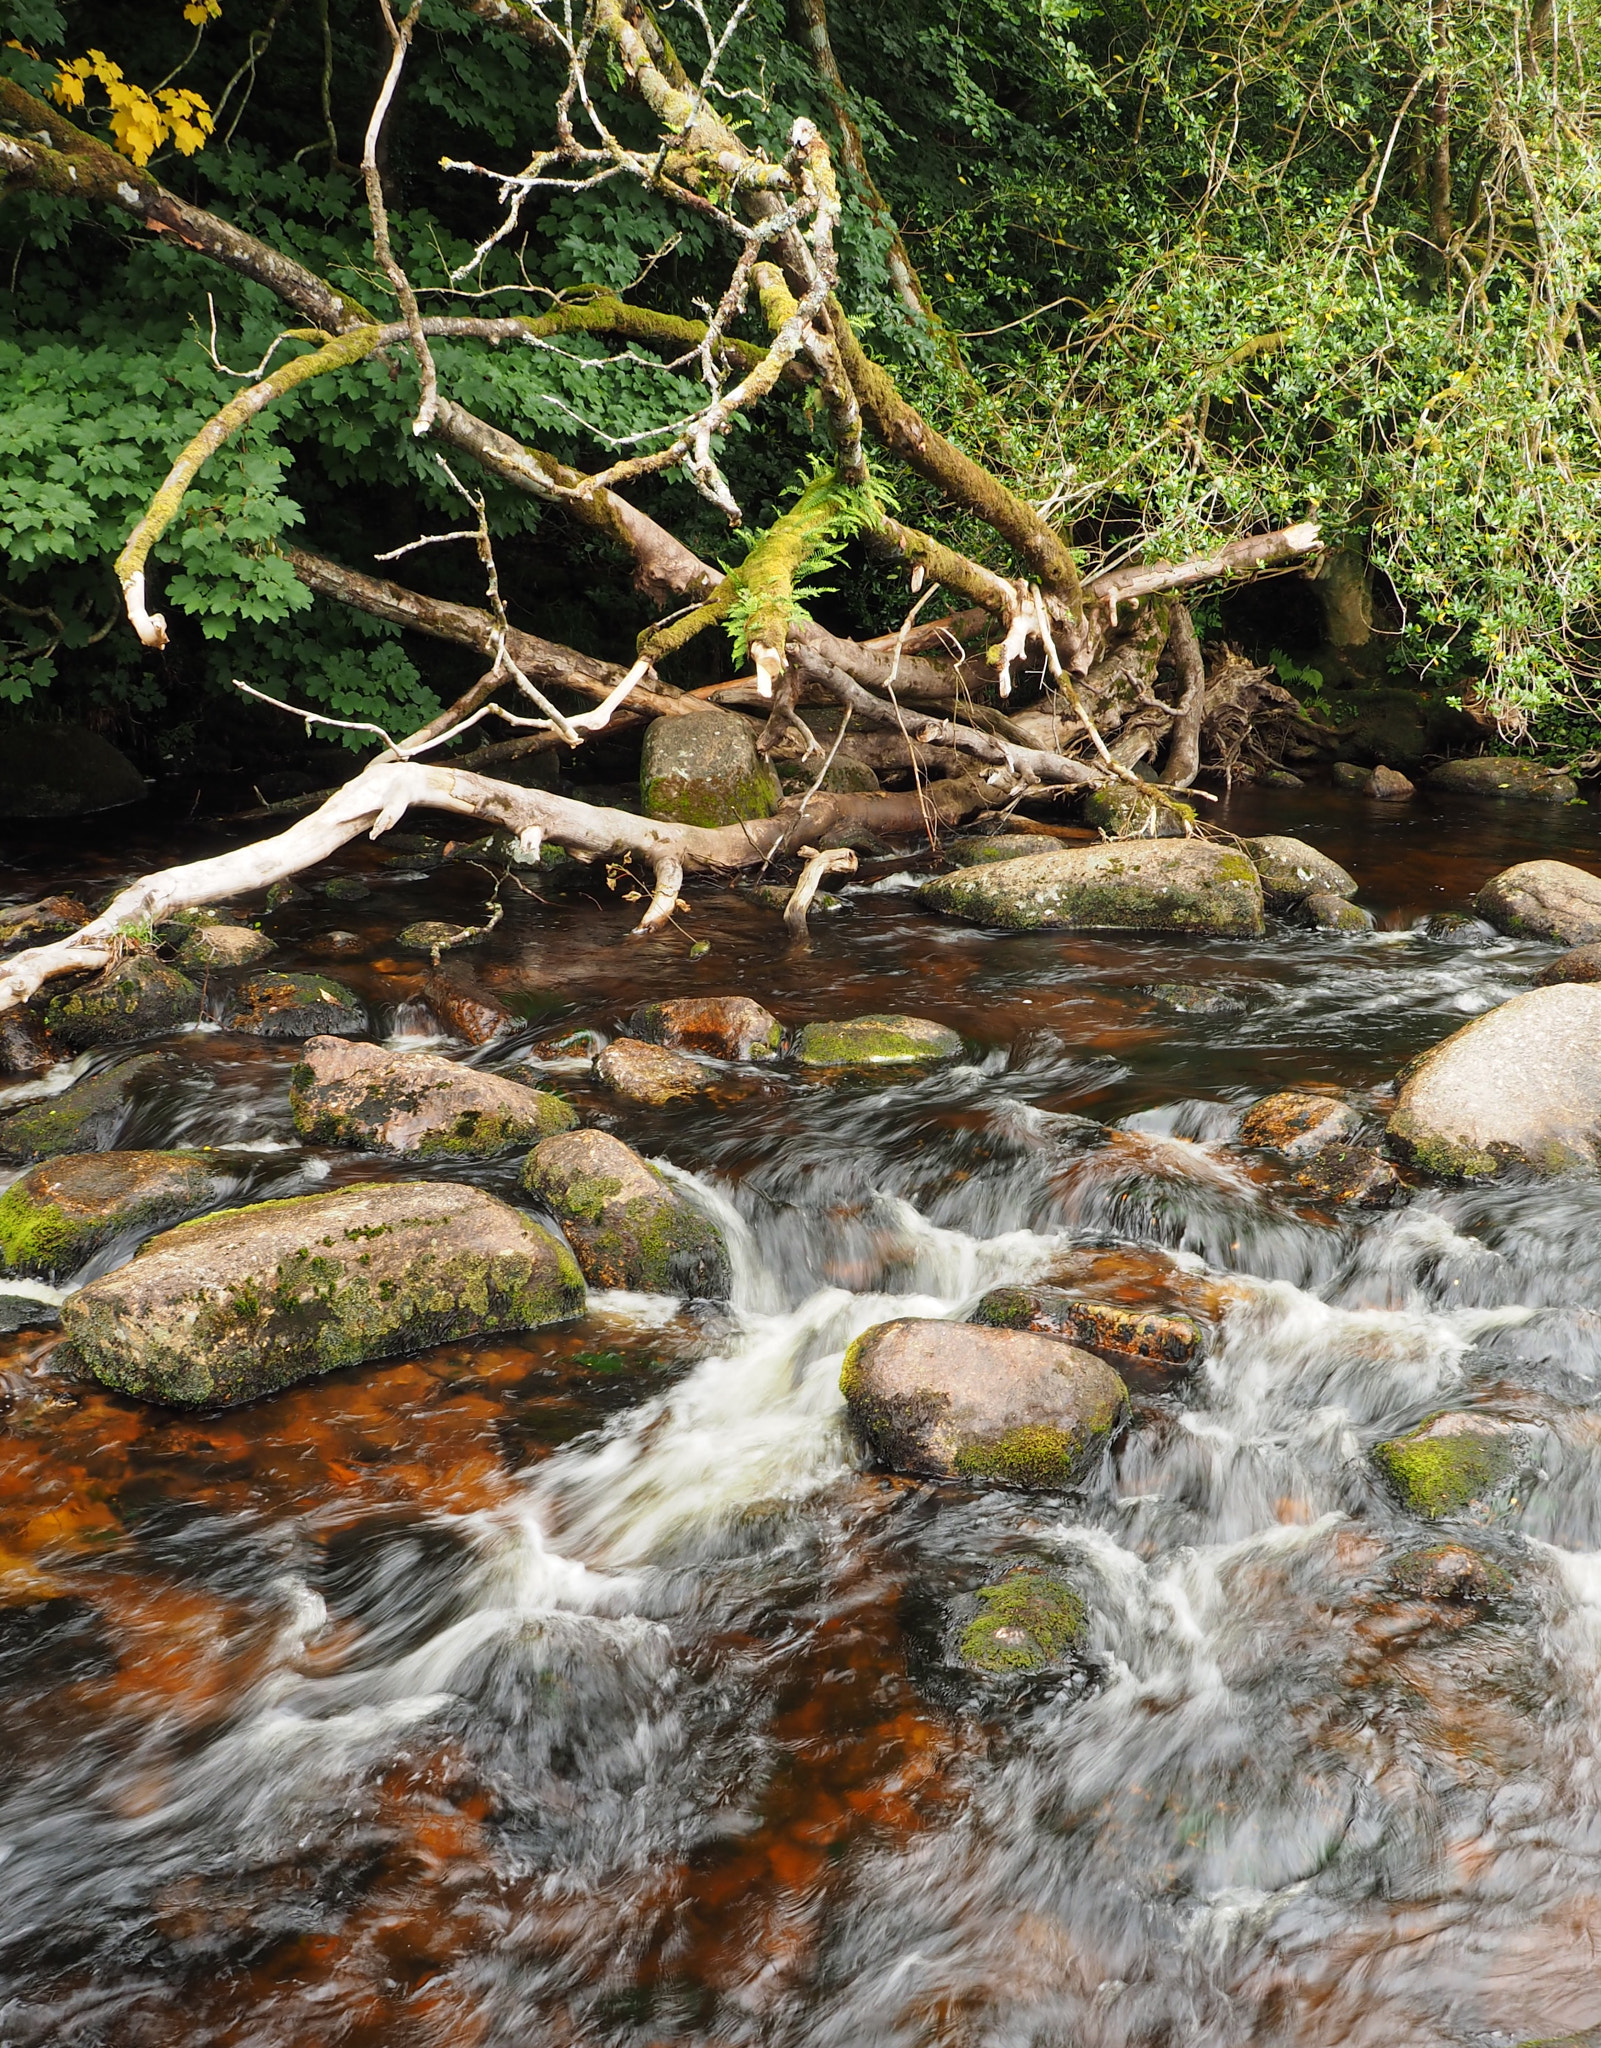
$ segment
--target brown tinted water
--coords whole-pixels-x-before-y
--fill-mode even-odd
[[[1601,872],[1595,811],[1384,806],[1309,791],[1236,793],[1223,823],[1303,834],[1352,868],[1381,928],[1363,939],[1274,928],[1258,943],[976,933],[918,909],[906,859],[868,864],[806,953],[787,950],[775,914],[718,885],[691,883],[681,931],[641,944],[602,877],[543,904],[510,887],[500,929],[459,960],[529,1022],[471,1059],[563,1087],[584,1114],[673,1166],[726,1223],[739,1275],[731,1311],[599,1295],[581,1324],[354,1370],[224,1415],[168,1414],[81,1383],[48,1328],[0,1338],[0,1702],[0,2043],[144,2048],[706,2043],[708,2048],[1139,2048],[1517,2043],[1601,2026],[1601,1454],[1597,1183],[1428,1190],[1384,1214],[1333,1210],[1231,1140],[1243,1105],[1284,1084],[1338,1085],[1372,1113],[1404,1059],[1523,986],[1555,949],[1501,939],[1451,946],[1416,929],[1514,859],[1557,853]],[[961,1314],[987,1285],[1037,1276],[1203,1317],[1213,1345],[1199,1374],[1135,1376],[1136,1425],[1081,1494],[1045,1497],[932,1487],[871,1472],[844,1427],[836,1383],[844,1344],[887,1315]],[[789,1024],[893,1008],[939,1019],[965,1035],[967,1059],[909,1080],[828,1081],[786,1067],[729,1071],[712,1099],[647,1113],[604,1095],[582,1069],[529,1069],[528,1047],[566,1028],[616,1032],[638,1000],[695,991],[754,995]],[[1512,1588],[1479,1608],[1407,1591],[1396,1562],[1435,1538],[1378,1488],[1363,1451],[1439,1408],[1471,1406],[1527,1423],[1539,1461],[1515,1505],[1470,1535]],[[200,1028],[165,1040],[178,1064],[139,1101],[120,1143],[226,1147],[240,1197],[297,1192],[393,1169],[297,1145],[286,1108],[292,1049]],[[425,966],[394,943],[410,920],[474,918],[490,879],[468,864],[421,875],[371,847],[340,858],[370,896],[294,903],[268,920],[282,962],[345,979],[374,1006],[375,1030],[423,1042]],[[1020,1558],[1050,1560],[1089,1604],[1090,1652],[1079,1669],[999,1685],[953,1663],[950,1625],[962,1597]],[[215,835],[110,822],[98,837],[13,845],[0,895],[98,894],[144,865],[208,850]],[[1146,991],[1173,980],[1229,986],[1245,1006],[1230,1015],[1167,1014]],[[516,1159],[466,1171],[515,1199]],[[362,944],[333,959],[315,943],[337,926]]]

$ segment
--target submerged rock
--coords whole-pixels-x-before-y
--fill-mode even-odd
[[[679,998],[644,1005],[635,1011],[627,1027],[632,1037],[677,1050],[699,1053],[730,1061],[763,1060],[775,1058],[782,1048],[783,1030],[778,1020],[760,1004],[745,996]]]
[[[366,900],[372,893],[367,882],[359,876],[346,875],[332,878],[317,885],[317,892],[328,900],[338,902],[350,902]]]
[[[395,942],[402,950],[424,955],[436,960],[440,953],[455,950],[485,936],[485,927],[469,926],[434,920],[424,920],[407,925],[396,936]]]
[[[230,1031],[274,1039],[297,1039],[323,1035],[344,1037],[368,1029],[367,1010],[353,992],[332,978],[288,973],[259,975],[240,984],[224,1007],[222,1023]]]
[[[590,1285],[680,1295],[693,1299],[727,1300],[733,1273],[721,1231],[632,1149],[611,1135],[587,1129],[545,1139],[530,1154],[522,1169],[522,1185],[548,1206],[560,1221]]]
[[[805,1068],[874,1067],[933,1063],[960,1055],[964,1048],[959,1034],[931,1020],[896,1014],[871,1014],[840,1022],[816,1022],[805,1025],[795,1036],[792,1049],[796,1061]]]
[[[1572,948],[1601,939],[1601,879],[1567,862],[1535,859],[1501,871],[1482,888],[1474,900],[1474,909],[1499,931],[1514,936],[1554,940]]]
[[[1572,801],[1579,792],[1573,777],[1536,761],[1518,757],[1480,756],[1446,761],[1428,776],[1429,788],[1448,793],[1490,799],[1559,804]]]
[[[1290,1158],[1306,1158],[1329,1146],[1347,1141],[1360,1130],[1362,1119],[1354,1107],[1338,1098],[1306,1091],[1286,1090],[1261,1099],[1246,1112],[1239,1127],[1238,1141],[1248,1146],[1279,1152]]]
[[[1102,1361],[1052,1335],[920,1319],[881,1323],[858,1338],[846,1353],[840,1382],[849,1415],[878,1461],[892,1470],[919,1475],[985,1481],[1013,1488],[1061,1488],[1079,1479],[1127,1414],[1127,1390],[1118,1375]]]
[[[165,1055],[148,1052],[76,1083],[64,1093],[26,1104],[0,1121],[0,1158],[27,1161],[86,1151],[105,1151],[113,1146],[127,1121],[136,1084],[153,1076],[168,1063]]]
[[[1294,908],[1292,914],[1296,921],[1315,929],[1347,933],[1365,933],[1374,929],[1375,921],[1371,913],[1340,896],[1328,891],[1315,891],[1303,898]]]
[[[969,1669],[992,1675],[1020,1674],[1063,1664],[1083,1645],[1086,1616],[1084,1601],[1062,1578],[1031,1566],[1014,1571],[997,1584],[980,1588],[974,1599],[975,1612],[960,1632],[956,1646],[958,1660]]]
[[[770,816],[778,807],[782,793],[776,772],[756,753],[754,726],[739,714],[712,707],[686,714],[656,718],[646,730],[641,754],[640,789],[645,816],[706,827],[716,827]]]
[[[232,1406],[335,1369],[497,1330],[530,1329],[575,1318],[585,1307],[583,1279],[568,1247],[521,1212],[476,1188],[439,1182],[357,1183],[331,1192],[218,1212],[154,1238],[133,1262],[68,1297],[62,1324],[89,1372],[106,1386],[163,1404],[190,1407]]]
[[[1404,1508],[1426,1519],[1438,1519],[1485,1507],[1512,1484],[1523,1456],[1521,1435],[1516,1426],[1468,1411],[1438,1415],[1405,1436],[1376,1444],[1371,1455]]]
[[[25,1010],[12,1010],[0,1015],[0,1075],[21,1076],[38,1074],[56,1064],[62,1054],[53,1047],[40,1019]]]
[[[1281,913],[1292,909],[1310,896],[1320,893],[1346,899],[1356,894],[1358,883],[1344,868],[1304,841],[1279,834],[1247,839],[1241,843],[1260,875],[1264,901],[1269,910]]]
[[[1162,802],[1120,781],[1090,791],[1083,801],[1082,814],[1087,824],[1098,828],[1114,839],[1161,838],[1184,838],[1186,818],[1193,823],[1193,806]]]
[[[16,819],[64,818],[90,814],[142,801],[150,786],[130,760],[100,735],[80,725],[27,724],[7,727],[4,747],[0,749],[0,817]]]
[[[428,1052],[393,1052],[336,1037],[318,1037],[308,1040],[291,1076],[290,1099],[295,1128],[304,1139],[420,1158],[495,1157],[573,1127],[578,1115],[562,1098]]]
[[[1176,1015],[1240,1015],[1248,1008],[1246,998],[1238,990],[1198,983],[1164,982],[1146,985],[1143,991],[1161,1012]]]
[[[1200,932],[1254,937],[1263,931],[1263,894],[1257,870],[1244,855],[1197,839],[1185,840],[1122,840],[1078,847],[1060,847],[1041,854],[931,878],[918,893],[932,908],[977,924],[1017,930],[1062,929]]]
[[[1366,1208],[1390,1207],[1406,1190],[1393,1164],[1375,1146],[1332,1144],[1319,1151],[1294,1177],[1295,1184],[1316,1196],[1344,1205]]]
[[[1601,942],[1571,948],[1536,975],[1532,984],[1537,988],[1567,983],[1588,983],[1601,981]]]
[[[347,930],[333,929],[319,935],[308,943],[306,950],[315,956],[334,958],[357,954],[365,949],[366,942],[359,934]]]
[[[203,969],[240,967],[254,964],[275,950],[274,942],[264,934],[248,927],[219,923],[199,927],[190,933],[179,949],[179,959],[183,964]]]
[[[1601,987],[1571,983],[1526,991],[1476,1019],[1422,1055],[1405,1070],[1387,1132],[1391,1149],[1421,1170],[1450,1179],[1486,1178],[1508,1167],[1553,1173],[1596,1163],[1601,1145]]]
[[[177,1151],[98,1151],[64,1155],[29,1169],[0,1196],[0,1263],[13,1272],[47,1277],[79,1270],[96,1250],[123,1232],[166,1225],[224,1198],[231,1178],[202,1153]]]
[[[636,1039],[620,1038],[607,1045],[595,1061],[595,1072],[601,1083],[630,1101],[649,1107],[662,1107],[668,1102],[700,1093],[711,1085],[711,1076],[703,1066],[683,1055]]]
[[[1434,1600],[1479,1605],[1490,1604],[1510,1596],[1514,1582],[1502,1568],[1464,1544],[1450,1542],[1408,1552],[1394,1562],[1389,1577],[1398,1590]]]
[[[1430,939],[1458,945],[1477,945],[1492,941],[1498,936],[1494,927],[1481,918],[1458,912],[1436,912],[1429,916],[1422,927],[1424,936]]]
[[[132,953],[112,963],[95,981],[51,1000],[44,1015],[48,1030],[65,1043],[77,1047],[122,1043],[163,1032],[199,1020],[202,999],[199,987],[185,975],[148,954]]]
[[[998,1328],[1031,1330],[1063,1336],[1083,1349],[1113,1360],[1131,1360],[1177,1367],[1193,1365],[1202,1352],[1200,1327],[1188,1315],[1156,1313],[1083,1297],[1055,1287],[1032,1285],[992,1289],[979,1301],[968,1321]]]

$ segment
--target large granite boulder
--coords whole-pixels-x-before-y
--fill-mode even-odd
[[[225,1003],[221,1020],[226,1030],[272,1039],[298,1039],[324,1035],[345,1036],[368,1029],[366,1008],[354,993],[332,977],[293,973],[264,973],[239,984]]]
[[[1121,840],[1095,845],[1058,848],[1039,855],[935,877],[921,886],[921,899],[935,909],[976,924],[1011,929],[1098,929],[1253,936],[1263,931],[1263,893],[1257,870],[1245,855],[1198,839],[1182,840]]]
[[[0,750],[0,817],[15,819],[67,818],[117,808],[143,800],[149,785],[130,760],[106,739],[78,724],[8,726]]]
[[[1355,896],[1358,885],[1354,878],[1341,866],[1304,841],[1284,835],[1264,835],[1241,842],[1261,877],[1264,901],[1269,911],[1287,912],[1313,894],[1326,893],[1344,899]]]
[[[1562,804],[1570,802],[1578,795],[1578,787],[1572,776],[1533,760],[1517,757],[1481,756],[1446,761],[1428,776],[1428,786],[1435,791],[1493,800]]]
[[[1571,948],[1601,939],[1601,879],[1567,862],[1543,859],[1520,863],[1495,875],[1474,898],[1474,910],[1499,931],[1513,936],[1553,940]]]
[[[654,1168],[620,1140],[600,1131],[584,1130],[545,1139],[530,1154],[522,1170],[522,1185],[557,1215],[587,1279],[593,1286],[680,1295],[692,1299],[725,1300],[731,1290],[732,1270],[722,1233]]]
[[[65,1092],[27,1103],[0,1121],[0,1158],[27,1161],[113,1147],[127,1123],[139,1085],[152,1079],[169,1065],[170,1056],[147,1052],[76,1083]]]
[[[637,1009],[628,1023],[632,1037],[688,1053],[698,1053],[730,1061],[774,1059],[782,1048],[783,1031],[779,1021],[758,1002],[738,996],[680,998],[646,1004]]]
[[[1127,1413],[1127,1391],[1119,1375],[1099,1359],[1055,1336],[1023,1330],[910,1318],[877,1325],[855,1341],[846,1354],[840,1381],[850,1418],[879,1462],[895,1471],[1023,1488],[1060,1488],[1080,1478]]]
[[[233,1182],[212,1158],[193,1151],[97,1151],[62,1156],[30,1168],[0,1196],[0,1265],[10,1272],[48,1277],[80,1270],[94,1252],[123,1232],[163,1227],[223,1199]]]
[[[169,1031],[200,1018],[202,1000],[201,989],[183,973],[146,953],[131,953],[114,962],[92,981],[50,1001],[45,1013],[48,1030],[65,1043],[77,1047],[117,1044]]]
[[[428,1052],[394,1052],[335,1036],[308,1039],[291,1076],[290,1101],[296,1129],[304,1139],[420,1158],[494,1157],[573,1127],[578,1115],[563,1098]]]
[[[931,1020],[899,1014],[871,1014],[839,1022],[812,1022],[796,1033],[792,1050],[798,1065],[811,1068],[873,1068],[927,1064],[955,1057],[964,1050],[959,1034]]]
[[[67,1298],[62,1322],[87,1370],[106,1386],[160,1403],[184,1407],[232,1406],[339,1368],[497,1330],[530,1329],[575,1318],[586,1303],[582,1276],[567,1246],[524,1214],[476,1188],[440,1182],[397,1181],[348,1185],[335,1191],[218,1212],[154,1238],[132,1262]]]
[[[657,719],[645,730],[639,778],[645,816],[705,827],[717,827],[773,815],[782,799],[778,775],[756,752],[754,725],[736,713],[712,708]]]
[[[1483,1178],[1510,1167],[1550,1173],[1595,1164],[1601,1157],[1601,985],[1567,983],[1525,992],[1476,1019],[1415,1060],[1404,1073],[1388,1128],[1389,1146],[1403,1158],[1426,1172],[1453,1179]]]

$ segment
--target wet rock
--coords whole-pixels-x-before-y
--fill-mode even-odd
[[[99,735],[78,724],[8,726],[0,756],[0,817],[19,819],[63,818],[90,814],[142,801],[150,786],[128,758]]]
[[[430,1008],[446,1031],[474,1046],[486,1044],[515,1027],[517,1020],[511,1011],[491,993],[452,973],[435,975],[428,983],[425,995]]]
[[[1063,1336],[1076,1345],[1112,1361],[1131,1360],[1175,1367],[1191,1366],[1202,1352],[1200,1327],[1188,1316],[1147,1312],[1111,1302],[1098,1301],[1045,1285],[992,1288],[978,1303],[968,1321],[998,1328],[1023,1329]]]
[[[1083,1600],[1061,1577],[1038,1569],[1026,1567],[1013,1572],[996,1584],[979,1589],[973,1601],[974,1610],[955,1643],[958,1661],[969,1669],[992,1675],[1022,1674],[1065,1664],[1083,1644],[1086,1618]]]
[[[179,949],[179,959],[185,965],[203,969],[243,967],[254,964],[275,950],[273,941],[264,934],[247,927],[219,923],[198,928],[189,934]]]
[[[774,1059],[782,1048],[783,1030],[778,1020],[760,1004],[743,996],[681,998],[642,1005],[630,1019],[628,1030],[632,1037],[677,1050],[695,1052],[730,1061]]]
[[[890,858],[896,850],[892,843],[866,824],[851,820],[841,820],[829,828],[816,843],[823,850],[849,849],[866,858]]]
[[[782,913],[787,907],[793,892],[792,887],[781,884],[757,884],[747,891],[751,899],[769,909]],[[831,892],[820,889],[812,900],[808,913],[809,917],[832,915],[846,908],[845,899]]]
[[[596,1074],[601,1083],[634,1103],[658,1108],[673,1100],[697,1094],[710,1086],[712,1077],[704,1067],[681,1054],[634,1039],[620,1038],[608,1045],[595,1062]]]
[[[1390,1150],[1423,1171],[1449,1179],[1487,1178],[1508,1167],[1554,1173],[1594,1164],[1601,1155],[1601,987],[1568,983],[1524,992],[1476,1019],[1418,1058],[1404,1071],[1388,1133]]]
[[[353,902],[365,900],[372,894],[366,881],[356,876],[339,876],[318,884],[318,893],[328,900],[338,902]]]
[[[55,1327],[60,1323],[59,1308],[56,1304],[23,1294],[5,1291],[0,1285],[0,1335],[9,1335],[24,1330]]]
[[[1291,771],[1280,768],[1270,768],[1263,771],[1258,778],[1262,786],[1274,788],[1290,788],[1297,789],[1305,786],[1305,779]]]
[[[1316,1196],[1342,1205],[1366,1208],[1387,1208],[1403,1196],[1405,1186],[1394,1166],[1375,1146],[1332,1144],[1321,1150],[1294,1176],[1295,1184]]]
[[[364,950],[366,942],[358,933],[335,928],[318,936],[309,942],[307,949],[313,956],[334,958],[357,954]]]
[[[294,881],[286,878],[272,884],[266,892],[265,907],[269,913],[288,905],[312,901],[309,891]]]
[[[1477,945],[1493,941],[1497,936],[1495,928],[1482,919],[1461,912],[1436,912],[1429,916],[1422,927],[1424,936],[1432,940],[1461,945]]]
[[[1444,1543],[1409,1552],[1395,1561],[1390,1574],[1393,1585],[1400,1591],[1428,1599],[1481,1605],[1491,1604],[1509,1596],[1513,1590],[1512,1578],[1500,1567],[1463,1543]]]
[[[1365,933],[1374,930],[1375,921],[1371,913],[1340,896],[1328,891],[1316,891],[1302,898],[1291,913],[1296,922],[1314,929],[1344,933]]]
[[[438,955],[467,945],[484,936],[484,927],[469,926],[434,920],[423,920],[404,927],[396,936],[395,943],[403,950],[429,956],[437,960]]]
[[[1340,865],[1305,842],[1283,835],[1270,835],[1244,840],[1243,846],[1259,873],[1266,908],[1279,914],[1290,910],[1315,893],[1327,893],[1343,899],[1355,896],[1358,884]]]
[[[1521,863],[1499,873],[1480,890],[1472,907],[1499,931],[1514,936],[1554,940],[1572,948],[1601,939],[1601,879],[1564,861],[1537,860]]]
[[[341,1037],[368,1029],[367,1011],[359,999],[342,984],[327,977],[280,973],[256,976],[240,984],[225,1004],[221,1021],[227,1030],[272,1039],[296,1039],[324,1035]]]
[[[95,1251],[123,1232],[164,1226],[224,1198],[231,1179],[201,1153],[176,1151],[97,1151],[62,1156],[30,1168],[0,1196],[0,1262],[11,1272],[47,1277],[78,1271]]]
[[[1362,1118],[1352,1106],[1336,1097],[1289,1089],[1264,1098],[1247,1110],[1238,1129],[1238,1141],[1247,1146],[1274,1151],[1295,1159],[1310,1157],[1328,1146],[1345,1143],[1360,1130]]]
[[[187,976],[147,954],[134,953],[112,963],[99,977],[68,994],[55,997],[46,1008],[45,1023],[50,1032],[64,1043],[78,1048],[123,1043],[197,1021],[201,1010],[201,990]]]
[[[1560,804],[1572,801],[1579,792],[1573,777],[1532,760],[1516,757],[1481,756],[1447,761],[1433,771],[1428,778],[1428,786],[1436,791],[1488,799]]]
[[[657,718],[646,730],[641,754],[640,787],[645,816],[707,827],[716,827],[769,816],[777,809],[782,795],[776,773],[756,752],[753,724],[734,712],[711,708],[682,715]]]
[[[1102,1361],[1056,1337],[1030,1331],[907,1319],[878,1325],[853,1342],[845,1357],[840,1386],[852,1421],[878,1461],[892,1470],[926,1476],[970,1479],[1020,1489],[1070,1486],[1095,1458],[1127,1413],[1127,1391],[1120,1377]]]
[[[522,1170],[522,1185],[557,1215],[591,1286],[677,1294],[693,1299],[727,1300],[732,1284],[732,1269],[721,1232],[635,1151],[608,1134],[588,1129],[546,1139],[531,1152]]]
[[[876,794],[882,789],[879,778],[872,766],[841,751],[831,763],[818,786],[825,792],[840,794]],[[802,794],[812,787],[821,764],[814,754],[810,761],[781,764],[778,771],[781,784],[787,789]]]
[[[52,1045],[41,1021],[26,1010],[12,1010],[0,1015],[0,1074],[14,1076],[38,1074],[56,1063],[61,1055]]]
[[[531,1329],[577,1317],[586,1302],[582,1277],[569,1247],[519,1211],[476,1188],[440,1182],[390,1181],[218,1212],[154,1238],[133,1262],[68,1297],[62,1322],[88,1372],[104,1385],[163,1404],[187,1407],[232,1406],[336,1369],[498,1330]]]
[[[1248,1006],[1244,996],[1233,990],[1199,983],[1165,982],[1145,986],[1144,993],[1148,995],[1157,1009],[1167,1014],[1217,1016],[1242,1014]]]
[[[1538,988],[1567,983],[1588,983],[1601,981],[1601,942],[1573,947],[1534,976],[1533,985]]]
[[[946,850],[949,859],[959,867],[977,866],[1035,856],[1050,849],[1048,841],[1034,835],[1016,834],[992,834],[957,838],[948,843]]]
[[[26,1104],[0,1121],[0,1158],[27,1161],[113,1147],[129,1116],[133,1091],[169,1063],[164,1055],[152,1053],[124,1061],[90,1078],[79,1081],[64,1093]]]
[[[1183,838],[1185,817],[1193,821],[1193,806],[1165,804],[1125,784],[1118,783],[1091,790],[1081,806],[1084,822],[1101,830],[1114,839]]]
[[[1365,794],[1369,793],[1373,771],[1365,765],[1350,761],[1335,761],[1331,768],[1331,776],[1336,785]]]
[[[1376,1444],[1371,1458],[1404,1507],[1423,1518],[1434,1520],[1489,1506],[1512,1485],[1522,1458],[1522,1435],[1513,1425],[1471,1412],[1450,1412],[1433,1418],[1405,1436]]]
[[[1379,801],[1394,802],[1407,801],[1416,795],[1415,785],[1410,779],[1398,771],[1380,764],[1372,772],[1369,785],[1369,794]]]
[[[90,911],[76,899],[65,895],[53,895],[35,902],[0,909],[0,948],[30,945],[75,931],[90,920]]]
[[[871,1014],[845,1021],[808,1023],[795,1036],[791,1052],[799,1065],[814,1068],[874,1067],[931,1063],[958,1056],[964,1050],[960,1035],[930,1020],[897,1014]]]
[[[559,1097],[428,1052],[391,1052],[335,1036],[310,1038],[291,1076],[290,1101],[296,1129],[304,1139],[420,1158],[495,1157],[573,1127],[577,1113]]]
[[[1201,840],[1120,840],[1094,845],[1055,848],[1035,856],[935,877],[921,886],[920,898],[932,908],[980,925],[1018,930],[1062,929],[1200,932],[1254,937],[1263,931],[1263,894],[1257,870],[1244,855]]]
[[[586,1028],[547,1036],[535,1041],[528,1049],[526,1057],[530,1063],[569,1066],[594,1065],[606,1048],[607,1040],[598,1032]]]

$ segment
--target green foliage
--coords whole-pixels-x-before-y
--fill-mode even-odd
[[[739,588],[724,619],[736,662],[743,665],[750,657],[751,637],[765,630],[770,636],[808,618],[810,607],[835,587],[816,579],[838,565],[850,541],[860,533],[876,529],[884,517],[897,509],[892,493],[872,474],[856,487],[842,483],[834,467],[817,464],[801,477],[794,501],[768,529],[755,535],[743,561],[729,572]]]

